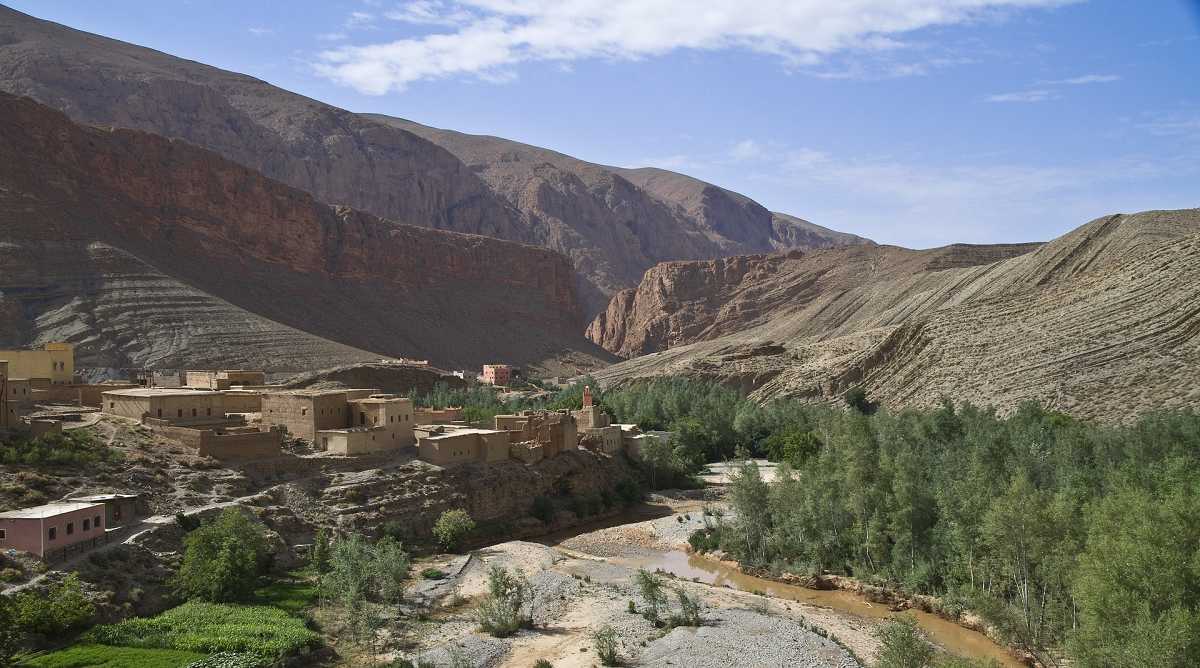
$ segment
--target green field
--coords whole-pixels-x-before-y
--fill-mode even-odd
[[[317,598],[317,589],[314,583],[300,579],[285,581],[278,581],[256,590],[253,601],[254,605],[261,605],[279,608],[291,614],[299,616],[315,605]]]
[[[180,650],[205,654],[220,652],[233,652],[253,654],[268,663],[301,653],[320,644],[319,636],[306,628],[302,620],[276,607],[202,603],[193,601],[174,608],[152,618],[134,618],[115,624],[96,627],[85,636],[88,641],[114,646]]]
[[[182,668],[195,661],[204,658],[205,654],[169,649],[149,649],[88,644],[75,646],[26,661],[21,665],[33,668]]]

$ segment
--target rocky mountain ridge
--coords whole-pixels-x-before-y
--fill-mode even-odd
[[[586,367],[608,357],[577,334],[583,328],[572,267],[563,256],[546,249],[489,238],[397,224],[344,207],[328,207],[306,194],[193,145],[137,131],[89,128],[30,100],[1,95],[0,107],[0,236],[7,255],[0,280],[0,311],[15,316],[2,333],[13,344],[61,337],[80,344],[81,366],[165,366],[243,361],[282,371],[361,361],[380,354],[429,359],[443,366],[474,366],[497,358],[532,365],[573,356]],[[299,342],[286,364],[271,357],[280,346]],[[155,279],[138,285],[131,275]]]
[[[607,311],[593,322],[588,334],[611,350],[627,354],[650,353],[597,372],[603,384],[664,375],[689,375],[733,385],[759,398],[792,397],[835,402],[846,389],[859,386],[889,407],[930,406],[947,397],[1010,410],[1023,400],[1034,400],[1080,416],[1119,421],[1148,410],[1200,406],[1200,310],[1194,296],[1200,292],[1200,209],[1104,216],[1044,245],[997,247],[955,246],[923,252],[879,246],[742,258],[703,263],[671,263],[654,268],[636,291],[617,294]]]
[[[621,170],[595,165],[549,151],[504,140],[451,133],[392,118],[352,113],[278,88],[257,79],[70,28],[0,7],[0,91],[26,96],[63,111],[79,122],[136,129],[191,142],[334,205],[342,205],[400,222],[541,245],[568,255],[579,275],[578,291],[588,318],[603,308],[611,292],[636,285],[645,270],[661,260],[708,258],[795,246],[808,248],[862,241],[791,217],[774,215],[748,198],[694,179],[655,170]]]

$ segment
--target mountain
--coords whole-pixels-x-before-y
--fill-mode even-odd
[[[809,249],[872,243],[857,236],[834,231],[785,214],[774,214],[745,196],[681,174],[654,168],[631,169],[615,168],[584,161],[557,152],[501,138],[439,129],[383,115],[370,115],[373,120],[416,134],[448,150],[479,175],[492,191],[523,214],[535,242],[567,254],[594,290],[584,296],[596,301],[588,311],[597,313],[613,292],[637,284],[644,272],[659,261],[674,259],[703,259],[795,247]]]
[[[588,328],[591,339],[624,356],[645,354],[596,373],[602,384],[663,375],[688,375],[720,381],[764,398],[785,396],[832,402],[848,389],[861,385],[872,398],[892,407],[931,406],[946,397],[1010,410],[1023,400],[1035,400],[1076,415],[1109,420],[1125,418],[1147,410],[1200,405],[1200,209],[1104,216],[1044,245],[956,246],[920,251],[884,246],[859,246],[805,253],[793,252],[701,262],[667,262],[649,271],[638,289],[619,293]]]
[[[399,119],[356,114],[274,87],[260,80],[70,28],[0,7],[0,91],[26,96],[63,111],[78,122],[129,128],[186,140],[335,205],[344,205],[398,222],[538,244],[568,255],[580,276],[579,292],[588,317],[602,309],[613,291],[634,286],[646,269],[663,260],[711,258],[791,247],[815,248],[860,241],[790,217],[774,214],[741,195],[690,178],[656,170],[616,170],[516,142],[437,130]]]
[[[611,358],[581,336],[582,318],[571,265],[564,257],[547,249],[484,237],[398,224],[353,209],[322,204],[309,195],[191,144],[143,132],[83,126],[32,100],[0,94],[0,314],[0,342],[10,344],[64,339],[78,344],[80,366],[124,366],[245,365],[277,371],[309,369],[372,359],[382,355],[424,358],[447,367],[473,367],[488,361],[507,361],[554,371],[587,369]]]

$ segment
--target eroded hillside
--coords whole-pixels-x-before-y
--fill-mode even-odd
[[[857,385],[888,406],[930,406],[944,396],[1007,409],[1029,399],[1082,416],[1117,420],[1149,410],[1200,405],[1200,303],[1200,209],[1108,216],[1040,247],[952,247],[927,251],[876,248],[732,259],[716,263],[682,263],[656,267],[636,292],[616,297],[607,313],[592,324],[591,335],[614,350],[657,352],[610,367],[597,375],[608,383],[636,377],[682,374],[717,379],[763,397],[792,396],[826,401]],[[973,264],[989,254],[1014,256],[985,263]]]
[[[308,195],[190,144],[136,131],[88,128],[30,100],[4,95],[0,100],[0,230],[8,262],[0,276],[0,310],[15,317],[1,333],[12,343],[61,338],[78,344],[83,365],[116,366],[245,361],[274,370],[316,368],[368,358],[365,352],[427,359],[446,366],[472,366],[498,358],[531,365],[568,356],[585,366],[607,358],[579,334],[582,324],[571,265],[563,256],[545,249],[488,238],[396,224],[349,208],[325,206]]]

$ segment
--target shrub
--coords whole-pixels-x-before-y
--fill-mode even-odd
[[[456,509],[443,512],[434,525],[433,532],[440,545],[447,551],[455,551],[475,529],[476,524],[465,510]]]
[[[47,635],[59,635],[69,630],[81,627],[90,621],[95,612],[94,606],[84,593],[78,575],[73,573],[60,583],[51,587],[43,594],[25,590],[13,598],[13,614],[18,628],[25,632]]]
[[[511,636],[521,629],[532,625],[532,593],[524,576],[519,573],[514,575],[502,568],[493,566],[489,572],[489,594],[479,605],[477,616],[481,630],[495,637],[501,638]]]
[[[666,604],[667,600],[662,579],[658,576],[643,569],[639,569],[635,575],[635,583],[642,597],[646,607],[643,614],[645,618],[653,622],[658,622],[660,609]]]
[[[435,580],[440,580],[446,578],[447,574],[439,569],[431,567],[428,567],[421,570],[420,574],[424,579]]]
[[[328,533],[325,528],[321,527],[316,533],[310,559],[310,562],[314,570],[319,574],[327,573],[329,569],[330,549],[330,543]]]
[[[698,553],[702,553],[719,550],[721,537],[719,528],[714,527],[710,529],[698,529],[690,534],[688,540],[689,544],[694,551]]]
[[[925,668],[931,665],[934,655],[934,648],[925,640],[914,619],[905,615],[880,628],[876,635],[882,644],[879,651],[877,665],[881,668]]]
[[[539,659],[534,663],[533,668],[553,668],[553,665],[548,660],[544,659]]]
[[[636,481],[627,478],[618,482],[615,487],[616,496],[620,503],[625,506],[631,506],[640,502],[643,498],[643,491],[640,485]]]
[[[551,523],[555,515],[555,509],[553,503],[549,498],[542,496],[538,496],[534,498],[530,514],[545,524]]]
[[[619,658],[617,652],[617,639],[616,632],[612,627],[605,625],[593,634],[593,639],[598,657],[604,666],[619,666]]]
[[[177,513],[175,516],[175,522],[185,533],[189,533],[200,527],[201,523],[200,519],[193,515],[186,515],[182,513]]]
[[[108,446],[90,429],[76,429],[56,434],[49,434],[34,439],[24,438],[0,444],[0,465],[24,465],[36,467],[77,467],[90,466],[103,462],[119,461],[121,457],[119,453]]]
[[[700,613],[701,609],[701,605],[698,597],[688,594],[681,588],[676,590],[677,599],[680,606],[680,612],[671,615],[669,625],[673,627],[699,627],[702,623]]]
[[[215,520],[193,531],[186,536],[183,563],[175,581],[183,597],[214,602],[231,602],[245,600],[254,592],[260,574],[265,570],[267,550],[262,525],[239,509],[230,507],[223,510]]]

